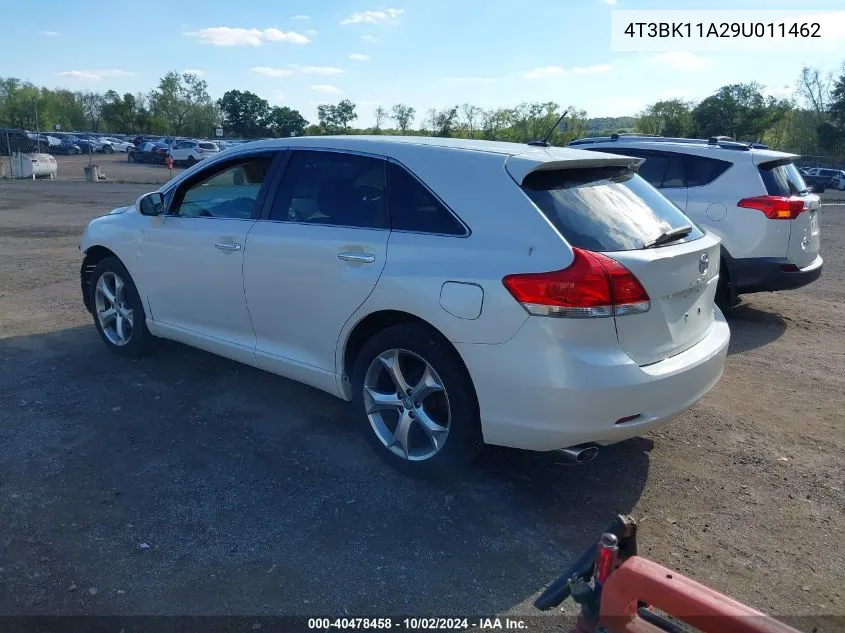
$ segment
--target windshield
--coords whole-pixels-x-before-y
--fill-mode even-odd
[[[525,178],[522,189],[571,245],[599,252],[608,252],[641,249],[652,243],[663,234],[689,225],[692,230],[685,238],[670,242],[690,241],[701,238],[703,233],[683,212],[631,169],[614,167],[532,172]]]

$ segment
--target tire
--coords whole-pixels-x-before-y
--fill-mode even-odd
[[[114,353],[128,357],[138,357],[144,355],[150,349],[153,339],[147,328],[145,314],[140,296],[130,275],[120,260],[114,257],[107,257],[100,261],[93,272],[89,301],[96,329],[107,346]],[[104,318],[100,315],[116,308],[117,318]],[[115,297],[115,301],[107,299],[109,293]],[[118,280],[123,285],[116,284],[114,280]]]
[[[114,150],[112,146],[110,145],[104,145],[103,149],[103,153],[106,154],[112,154]]]
[[[458,354],[439,333],[421,323],[404,323],[386,329],[373,336],[362,348],[355,361],[352,375],[353,403],[360,421],[359,429],[379,457],[401,472],[412,477],[435,478],[449,476],[472,461],[483,448],[478,405],[472,381]],[[393,402],[368,414],[367,405],[373,405],[373,392],[393,395]],[[399,381],[392,377],[386,363],[394,363],[399,356]],[[424,384],[428,386],[429,395],[423,395],[421,401],[414,402],[415,391]],[[411,385],[411,393],[399,398],[397,384]],[[422,419],[435,423],[440,430],[427,432]],[[406,430],[404,443],[396,440],[403,435],[399,430],[402,421]],[[427,368],[428,381],[419,380]]]
[[[190,155],[187,160],[187,163],[188,167],[191,167],[197,162],[194,156],[192,155]]]
[[[720,273],[714,300],[715,303],[723,312],[729,308],[734,307],[739,304],[739,299],[734,291],[730,281],[730,274],[725,260],[723,258],[720,263]]]

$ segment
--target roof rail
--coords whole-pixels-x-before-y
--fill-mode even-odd
[[[741,142],[726,136],[715,136],[708,139],[684,138],[665,137],[647,134],[613,134],[605,137],[587,137],[571,141],[568,145],[573,146],[618,141],[627,138],[631,140],[640,140],[657,143],[675,143],[716,145],[723,149],[734,149],[742,151],[747,151],[751,149],[768,149],[767,145],[754,142]]]

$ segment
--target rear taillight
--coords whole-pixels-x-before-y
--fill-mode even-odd
[[[763,212],[769,219],[796,219],[805,209],[805,202],[803,198],[796,196],[791,197],[766,195],[742,199],[737,204],[738,207],[753,209]]]
[[[510,274],[503,279],[503,284],[519,303],[532,315],[578,318],[607,317],[646,312],[650,309],[650,297],[634,275],[620,263],[602,254],[573,247],[574,259],[570,266],[562,270],[544,273]]]

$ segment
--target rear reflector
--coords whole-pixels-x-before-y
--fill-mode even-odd
[[[794,219],[805,210],[805,202],[803,198],[796,196],[790,197],[766,195],[742,199],[737,204],[738,207],[753,209],[763,212],[769,219]]]
[[[647,312],[650,308],[650,298],[638,279],[622,264],[602,254],[573,247],[574,261],[566,269],[544,273],[532,273],[508,275],[503,280],[503,284],[519,303],[532,315],[577,318],[608,317]]]
[[[799,269],[798,269],[797,265],[793,264],[782,264],[780,267],[781,271],[784,272],[790,273],[791,272],[798,272]]]

